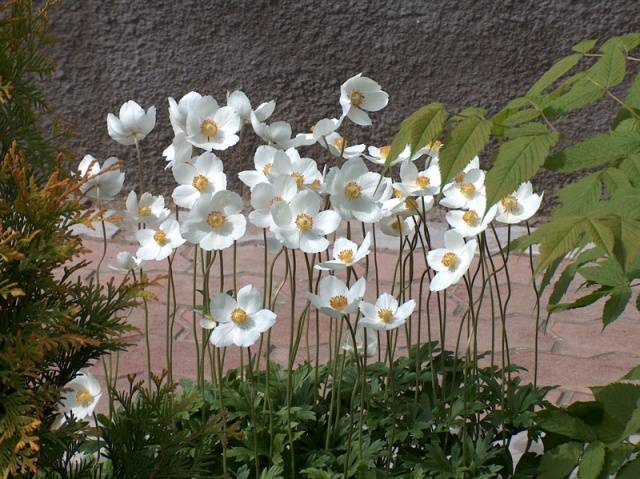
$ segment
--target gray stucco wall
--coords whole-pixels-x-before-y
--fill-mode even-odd
[[[158,1],[106,0],[65,0],[52,14],[52,26],[61,43],[51,52],[60,69],[46,89],[51,103],[78,135],[71,145],[79,157],[88,151],[101,159],[113,154],[127,161],[134,182],[133,150],[116,144],[107,136],[106,113],[116,111],[128,98],[158,109],[158,127],[142,144],[148,175],[145,182],[168,194],[174,185],[170,174],[164,171],[161,151],[172,139],[167,110],[167,96],[178,97],[191,90],[213,95],[222,102],[226,91],[242,87],[255,104],[274,98],[278,101],[274,119],[290,120],[295,131],[306,130],[317,118],[339,114],[339,84],[359,71],[377,80],[391,96],[388,108],[375,116],[372,129],[346,128],[350,143],[387,144],[395,126],[403,117],[429,101],[440,100],[451,110],[472,105],[486,106],[493,112],[508,99],[523,92],[556,58],[567,54],[571,44],[588,37],[601,38],[637,29],[640,7],[636,0],[530,0],[344,1],[268,0],[264,1],[180,0]],[[605,127],[616,105],[606,101],[590,115],[582,115],[568,126],[575,132]],[[229,174],[250,166],[255,143],[248,142],[222,154]],[[547,175],[538,180],[549,191],[564,179]],[[308,153],[322,165],[329,157],[319,148]]]

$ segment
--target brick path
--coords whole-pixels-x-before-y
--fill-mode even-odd
[[[555,314],[539,338],[539,384],[559,386],[549,396],[550,400],[561,403],[588,399],[590,395],[589,386],[601,385],[618,379],[640,362],[640,324],[636,309],[629,305],[623,317],[602,331],[601,317],[602,301],[588,308]],[[515,255],[509,262],[512,285],[512,294],[506,319],[512,362],[528,369],[523,375],[525,380],[531,380],[534,361],[535,316],[534,311],[535,301],[530,280],[529,257]],[[192,247],[184,245],[174,260],[174,274],[178,306],[174,330],[173,363],[174,378],[195,378],[195,348],[193,340],[192,285]],[[260,233],[250,231],[246,238],[238,247],[237,272],[238,288],[248,283],[263,289],[262,268],[264,250],[259,241]],[[155,288],[158,299],[149,304],[152,365],[159,372],[165,365],[165,342],[166,288]],[[287,357],[291,323],[289,317],[290,307],[288,287],[284,286],[277,302],[278,320],[272,332],[272,359],[284,362]],[[127,374],[137,373],[146,378],[144,335],[134,332],[126,338],[134,345],[120,355],[119,376],[123,382]],[[447,348],[454,349],[456,332],[466,307],[466,292],[462,284],[448,292]],[[381,282],[381,291],[388,291],[397,256],[396,239],[379,236],[378,261],[385,280]],[[106,281],[114,275],[106,266],[114,263],[116,253],[125,250],[135,252],[136,247],[127,231],[119,231],[111,238],[101,272],[101,282]],[[492,323],[487,299],[478,322],[479,350],[490,349]],[[102,241],[85,236],[84,245],[93,251],[85,256],[92,264],[78,274],[86,277],[95,274],[95,267],[102,253]],[[306,269],[300,254],[298,263],[297,310],[302,311],[307,290]],[[329,318],[320,316],[321,358],[327,357]],[[225,290],[232,286],[231,249],[225,252]],[[144,268],[150,275],[166,273],[166,262],[148,262]],[[128,321],[141,330],[144,324],[142,309],[131,311]],[[225,364],[233,366],[239,365],[238,348],[229,348]],[[279,261],[275,274],[279,280],[284,275],[284,261]],[[103,366],[98,363],[91,371],[100,378],[104,379]],[[212,289],[220,287],[217,265],[213,277]],[[370,301],[376,296],[371,280],[366,296]],[[421,338],[427,338],[426,319],[422,319]],[[423,262],[416,260],[417,278],[421,275]],[[298,361],[306,357],[304,337]],[[311,357],[315,356],[315,339],[310,337]],[[434,300],[430,306],[432,313],[438,311]],[[496,335],[500,337],[499,320],[496,320]],[[417,320],[414,313],[413,328],[417,332]],[[312,334],[315,327],[315,318],[312,314]],[[437,323],[432,330],[437,340]],[[463,334],[462,349],[467,344]],[[506,286],[502,277],[503,295]],[[436,231],[433,238],[442,236]]]

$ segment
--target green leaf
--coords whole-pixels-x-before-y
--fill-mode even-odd
[[[640,112],[640,73],[634,79],[630,88],[624,101],[625,106],[629,108],[621,108],[618,113],[613,123],[613,128],[616,129],[623,121],[634,117],[633,113],[629,109],[633,110],[633,112],[638,113]]]
[[[613,289],[610,297],[605,303],[603,311],[603,322],[605,327],[619,317],[624,311],[630,299],[632,291],[630,287],[626,286],[620,286]]]
[[[566,292],[576,273],[579,267],[600,257],[605,253],[600,248],[592,248],[583,252],[570,264],[564,269],[554,287],[548,301],[550,305],[558,304]]]
[[[632,185],[636,187],[640,187],[640,154],[633,154],[624,159],[620,165],[621,171],[625,173]]]
[[[572,48],[573,51],[584,54],[590,52],[595,46],[597,42],[596,40],[591,39],[589,40],[584,40],[574,45]]]
[[[471,116],[464,119],[454,128],[451,131],[444,141],[444,145],[440,152],[440,167],[443,186],[457,174],[463,170],[472,159],[482,151],[488,141],[491,130],[492,122],[479,116]]]
[[[486,181],[487,193],[487,205],[493,205],[502,198],[516,190],[521,183],[533,177],[543,163],[550,149],[558,140],[558,133],[550,132],[545,129],[538,134],[518,137],[503,144],[500,148],[493,164],[487,175]]]
[[[555,208],[552,214],[552,218],[569,215],[585,214],[591,211],[600,202],[602,194],[602,187],[600,179],[600,172],[585,177],[575,182],[569,184],[558,191],[558,195],[561,205]]]
[[[640,477],[640,459],[637,458],[625,464],[618,472],[615,477],[618,479],[636,479]]]
[[[537,268],[540,271],[544,269],[553,261],[558,258],[563,256],[578,245],[581,239],[584,235],[584,229],[583,218],[579,216],[567,216],[546,224],[537,229],[531,236],[534,240],[539,238],[540,248],[540,253]]]
[[[549,87],[570,70],[583,58],[582,52],[567,56],[558,61],[546,72],[541,76],[527,92],[525,96],[532,96],[542,94],[544,90]]]
[[[610,259],[595,266],[587,267],[583,267],[579,269],[579,273],[587,280],[599,284],[614,287],[625,286],[629,283],[621,268],[615,260]]]
[[[615,168],[608,168],[601,173],[601,177],[609,193],[612,194],[621,189],[626,189],[631,188],[631,184],[628,177],[622,170]]]
[[[594,136],[552,155],[544,164],[545,168],[555,171],[566,173],[594,167],[621,159],[633,154],[640,152],[640,134],[633,132],[620,132],[616,131],[608,134],[600,134]]]
[[[390,151],[385,162],[384,170],[386,171],[390,165],[404,149],[406,145],[410,145],[412,153],[416,151],[438,138],[442,131],[447,119],[447,114],[442,103],[431,103],[421,108],[412,114],[401,123],[400,130],[395,136],[392,142]]]
[[[623,378],[620,379],[633,380],[640,380],[640,365],[633,367]]]
[[[615,235],[609,224],[596,218],[585,216],[584,220],[585,232],[594,243],[605,251],[611,257],[613,257],[613,252],[615,240]]]
[[[591,427],[579,418],[573,416],[562,409],[558,408],[554,408],[541,411],[538,415],[538,419],[539,423],[544,430],[548,432],[552,432],[566,437],[572,439],[584,441],[591,441],[596,439],[595,434]]]
[[[542,457],[538,471],[538,476],[542,479],[564,479],[573,470],[577,463],[583,448],[582,443],[576,442],[569,442],[560,445],[553,449],[545,453]]]
[[[596,400],[602,403],[606,413],[612,416],[614,419],[623,424],[627,423],[631,418],[638,405],[638,401],[640,398],[640,386],[634,384],[620,383],[614,383],[603,387],[591,388]]]
[[[563,311],[571,309],[577,309],[588,306],[596,302],[605,296],[609,293],[609,288],[603,287],[593,292],[581,297],[570,303],[550,304],[547,307],[548,311],[552,312]]]
[[[603,443],[599,441],[595,441],[587,446],[580,461],[578,472],[578,479],[597,479],[605,463],[605,447]]]

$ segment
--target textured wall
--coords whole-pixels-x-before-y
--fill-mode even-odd
[[[421,1],[417,0],[349,1],[272,0],[268,1],[192,0],[150,1],[118,0],[66,0],[56,10],[51,23],[61,42],[52,52],[60,70],[47,87],[51,103],[78,134],[72,145],[79,157],[87,151],[102,159],[111,154],[133,161],[132,151],[108,139],[106,124],[106,112],[117,112],[120,104],[129,99],[158,107],[158,127],[142,144],[148,174],[147,183],[166,193],[172,189],[173,179],[162,168],[161,151],[171,140],[166,96],[178,97],[191,90],[209,94],[224,102],[225,91],[242,88],[256,104],[274,97],[278,101],[274,119],[290,120],[295,131],[306,130],[317,118],[339,114],[339,85],[358,71],[377,80],[390,95],[390,105],[381,113],[373,115],[374,127],[344,130],[351,142],[388,143],[397,121],[427,102],[439,99],[451,110],[472,105],[483,105],[494,111],[509,98],[519,94],[574,43],[587,37],[602,38],[636,29],[640,7],[637,0]],[[254,145],[248,144],[223,153],[227,171],[233,173],[251,164]],[[575,131],[604,126],[615,105],[608,103],[569,125]],[[540,180],[548,190],[563,179],[549,175]],[[328,157],[321,149],[309,153],[322,164]]]

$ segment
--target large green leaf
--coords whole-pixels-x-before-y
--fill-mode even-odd
[[[573,416],[562,409],[558,408],[552,408],[541,411],[538,415],[538,420],[541,427],[546,431],[556,433],[571,439],[586,441],[591,441],[596,439],[595,433],[590,426],[579,418]]]
[[[640,386],[634,384],[620,383],[615,383],[602,387],[591,388],[596,400],[603,404],[606,413],[610,415],[620,423],[625,424],[631,419],[634,412],[639,406],[638,402],[640,399]]]
[[[602,187],[600,179],[600,173],[598,172],[587,176],[575,182],[569,184],[558,191],[558,195],[561,205],[554,210],[552,216],[554,218],[569,215],[584,214],[589,212],[600,202],[602,194]]]
[[[627,286],[618,286],[611,291],[610,297],[605,303],[603,311],[603,322],[605,327],[619,317],[624,311],[631,297],[632,289]]]
[[[538,471],[538,477],[542,479],[562,479],[566,478],[576,465],[583,449],[582,443],[576,442],[569,442],[560,445],[550,451],[546,451],[542,457]]]
[[[445,138],[443,147],[440,152],[440,165],[442,180],[442,184],[446,184],[450,180],[458,173],[464,169],[471,160],[483,150],[488,141],[491,130],[492,122],[477,114],[474,114],[463,119],[449,133]]]
[[[640,134],[628,131],[622,132],[615,132],[596,135],[561,151],[551,156],[544,164],[545,168],[555,171],[567,173],[594,167],[624,158],[636,153],[640,153]]]
[[[613,123],[613,127],[616,128],[625,120],[630,119],[634,117],[633,113],[640,114],[640,74],[637,74],[624,100],[625,107],[621,108],[616,117]]]
[[[582,277],[589,281],[600,284],[613,287],[624,286],[628,285],[628,280],[624,274],[624,272],[616,261],[612,259],[609,259],[594,266],[581,267],[578,271]]]
[[[640,154],[633,154],[625,158],[620,165],[620,169],[625,173],[632,185],[636,187],[640,187]]]
[[[590,40],[584,40],[576,44],[572,47],[572,50],[579,53],[587,53],[592,50],[595,46],[597,42],[597,41],[593,39],[588,39]]]
[[[419,109],[403,121],[398,132],[393,139],[389,153],[385,162],[385,171],[389,166],[393,162],[404,149],[406,145],[410,145],[412,153],[416,151],[437,139],[441,133],[447,120],[447,113],[444,107],[441,103],[431,103]]]
[[[539,134],[520,136],[503,144],[500,148],[493,164],[487,175],[486,181],[487,195],[487,206],[493,205],[503,197],[513,192],[523,182],[533,177],[543,163],[550,149],[558,140],[557,132],[550,132],[545,128]]]
[[[619,471],[616,476],[617,479],[638,479],[640,476],[640,459],[637,458],[625,464]]]
[[[603,443],[599,441],[592,442],[586,447],[580,460],[578,472],[578,479],[597,479],[605,463],[605,447]]]
[[[591,249],[584,251],[570,264],[565,268],[556,282],[548,301],[550,305],[558,304],[566,292],[576,273],[581,266],[594,260],[600,257],[604,254],[604,251],[599,248],[591,248]]]
[[[574,67],[583,57],[583,53],[575,53],[559,60],[546,72],[540,77],[528,91],[526,95],[529,96],[541,94],[543,91],[554,83],[562,76]]]

